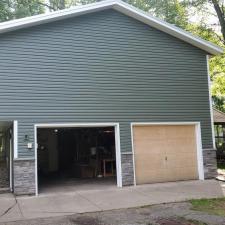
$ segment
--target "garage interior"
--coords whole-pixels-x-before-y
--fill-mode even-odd
[[[37,128],[37,140],[38,146],[37,150],[38,158],[38,178],[39,192],[63,191],[70,190],[72,191],[88,189],[97,189],[106,188],[116,184],[116,162],[115,139],[115,127],[64,127],[66,128],[58,127],[53,128]]]

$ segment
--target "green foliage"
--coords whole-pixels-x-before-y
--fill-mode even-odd
[[[13,15],[11,11],[11,2],[6,0],[4,1],[5,0],[1,1],[0,2],[0,22],[9,20],[13,18]]]
[[[50,11],[55,11],[63,9],[69,8],[73,6],[79,5],[83,5],[99,1],[100,0],[48,0],[48,3],[42,4],[43,5]]]
[[[0,22],[1,22],[13,19],[26,17],[29,16],[40,14],[45,12],[45,9],[43,5],[41,4],[43,0],[38,1],[36,0],[3,0],[1,1],[0,2]]]
[[[149,12],[155,16],[160,18],[170,23],[180,27],[185,28],[188,24],[188,15],[187,11],[182,2],[183,1],[175,0],[137,0],[139,1],[133,0],[127,0],[128,3],[133,5],[145,11]]]
[[[191,209],[193,210],[206,212],[213,215],[225,216],[225,198],[218,198],[214,199],[201,199],[191,200],[190,203],[192,204],[192,208]]]
[[[45,12],[44,6],[40,4],[43,1],[41,0],[40,1],[34,0],[18,0],[13,4],[15,4],[14,7],[15,8],[14,15],[15,18],[22,18],[28,16],[37,15]]]

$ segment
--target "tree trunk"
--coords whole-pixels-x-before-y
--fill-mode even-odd
[[[213,5],[218,17],[221,27],[221,32],[223,36],[223,41],[225,45],[225,16],[224,11],[224,7],[223,3],[220,7],[219,2],[218,0],[212,0]]]
[[[59,3],[59,7],[60,11],[61,9],[65,9],[66,8],[65,4],[65,0],[60,0]]]

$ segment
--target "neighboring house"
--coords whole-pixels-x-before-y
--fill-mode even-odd
[[[7,173],[10,189],[17,194],[37,194],[39,185],[51,179],[58,181],[75,178],[81,182],[87,179],[91,182],[100,179],[104,184],[105,177],[116,178],[117,186],[197,179],[214,178],[216,171],[215,145],[213,140],[211,106],[209,91],[208,56],[222,53],[222,49],[174,26],[158,19],[121,1],[103,1],[97,3],[32,17],[1,23],[0,28],[0,120],[1,134],[4,140],[0,146],[7,171],[1,169],[0,173]]]
[[[213,108],[213,117],[214,123],[215,141],[216,145],[217,153],[218,162],[221,163],[225,163],[225,113],[222,112],[217,109]]]

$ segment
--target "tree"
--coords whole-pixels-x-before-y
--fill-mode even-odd
[[[206,14],[212,14],[218,18],[219,23],[221,31],[222,37],[221,41],[222,41],[225,46],[225,0],[185,0],[185,4],[190,5],[188,6],[192,6],[197,9],[195,10],[202,11],[204,10],[205,15]],[[215,14],[211,11],[211,8],[213,7]]]
[[[44,2],[45,3],[41,2],[38,3],[44,6],[50,11],[55,11],[64,9],[69,8],[72,6],[80,5],[84,5],[90,3],[96,2],[100,0],[48,0],[48,3]]]
[[[161,18],[169,23],[176,25],[182,28],[185,28],[188,24],[188,14],[186,10],[185,6],[182,1],[176,0],[127,0],[128,3],[134,5],[134,6],[150,13],[157,17]]]
[[[0,22],[1,22],[13,19],[26,17],[29,16],[40,14],[45,12],[45,9],[43,5],[39,4],[43,0],[40,0],[40,2],[36,0],[1,0],[0,3]]]
[[[215,10],[218,17],[219,22],[221,27],[221,32],[223,36],[223,43],[225,46],[225,2],[224,0],[220,1],[222,0],[213,0],[211,1],[213,5]]]
[[[3,1],[5,0],[1,1],[0,2],[0,22],[6,21],[12,19],[13,17],[13,15],[11,11],[11,2],[7,0]]]
[[[14,18],[22,18],[28,16],[37,15],[45,12],[44,6],[39,3],[43,0],[38,1],[36,0],[16,0],[18,1],[14,1],[14,9],[15,9],[13,14],[14,16]]]

